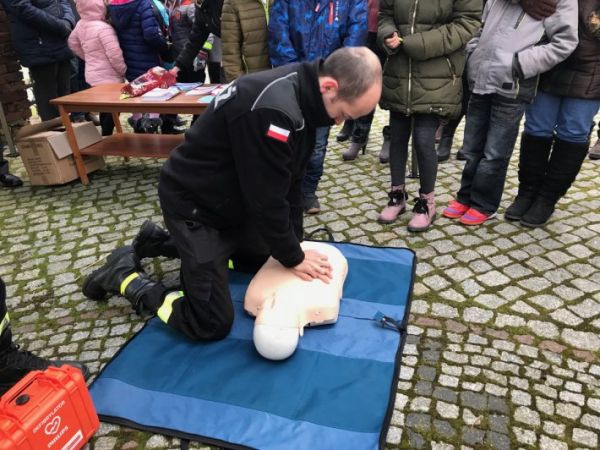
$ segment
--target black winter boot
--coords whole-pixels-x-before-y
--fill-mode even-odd
[[[131,244],[135,252],[139,259],[147,257],[165,256],[172,258],[178,258],[179,254],[168,232],[150,220],[146,220],[142,225],[138,233]]]
[[[450,156],[453,142],[453,136],[443,135],[442,136],[439,143],[437,149],[437,158],[438,162],[443,162],[448,160]]]
[[[550,157],[546,174],[536,199],[530,208],[522,217],[520,223],[525,226],[532,227],[538,227],[544,225],[550,218],[555,208],[557,201],[564,196],[576,177],[587,154],[589,143],[574,143],[561,140],[556,138],[554,144],[553,150]]]
[[[98,301],[104,300],[107,294],[119,294],[121,290],[121,284],[126,278],[134,273],[142,271],[140,262],[132,246],[125,246],[115,250],[107,257],[107,261],[105,265],[91,273],[84,282],[83,287],[83,293],[87,298]]]
[[[518,194],[514,201],[505,211],[505,218],[509,220],[520,220],[532,205],[535,200],[546,173],[550,151],[552,147],[553,138],[537,137],[523,133],[521,137],[521,142],[519,160],[519,170],[518,175],[519,181]]]
[[[354,121],[352,120],[346,120],[341,130],[340,130],[336,136],[336,141],[339,142],[344,142],[348,140],[349,140],[352,135],[354,125]]]

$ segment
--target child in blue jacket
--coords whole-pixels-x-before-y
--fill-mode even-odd
[[[271,64],[276,67],[295,62],[311,61],[326,57],[340,47],[365,46],[368,32],[367,15],[367,0],[276,0],[271,8],[269,16],[269,24],[268,45]],[[316,128],[316,138],[315,147],[308,165],[303,185],[303,206],[306,213],[313,214],[320,212],[320,206],[316,192],[322,173],[330,127]]]

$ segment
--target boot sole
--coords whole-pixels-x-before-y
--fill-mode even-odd
[[[437,212],[433,217],[430,223],[425,227],[418,228],[407,226],[407,230],[413,232],[420,232],[427,231],[435,221],[437,217]]]
[[[382,164],[387,164],[389,161],[389,159],[381,159],[380,157],[379,162]]]
[[[507,214],[505,211],[504,217],[506,220],[513,221],[517,221],[521,220],[522,216],[513,215],[509,213]]]
[[[521,225],[531,228],[536,228],[541,227],[548,223],[549,219],[542,223],[537,223],[537,224],[526,222],[522,220],[520,222]]]
[[[85,280],[82,287],[83,294],[88,298],[95,301],[100,301],[106,299],[107,291],[99,284],[94,281],[97,275],[107,270],[106,266],[122,256],[124,254],[129,252],[128,247],[122,247],[112,252],[107,258],[106,264],[102,267],[92,272]]]
[[[440,162],[444,162],[449,160],[450,156],[450,154],[446,155],[440,156],[438,156],[437,161]]]

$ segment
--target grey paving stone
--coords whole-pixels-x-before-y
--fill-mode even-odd
[[[458,393],[450,389],[443,387],[434,387],[433,397],[435,398],[449,403],[456,403],[458,400]]]
[[[463,428],[463,432],[462,437],[463,442],[470,445],[480,445],[484,443],[485,439],[485,432],[482,430],[471,428]]]
[[[433,420],[433,426],[436,433],[443,438],[449,439],[453,438],[456,434],[456,430],[454,428],[449,422],[441,420]]]

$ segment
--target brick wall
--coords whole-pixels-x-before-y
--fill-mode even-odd
[[[7,17],[0,6],[0,97],[9,125],[17,125],[21,124],[31,116],[31,112],[25,86],[17,57],[12,48]]]

